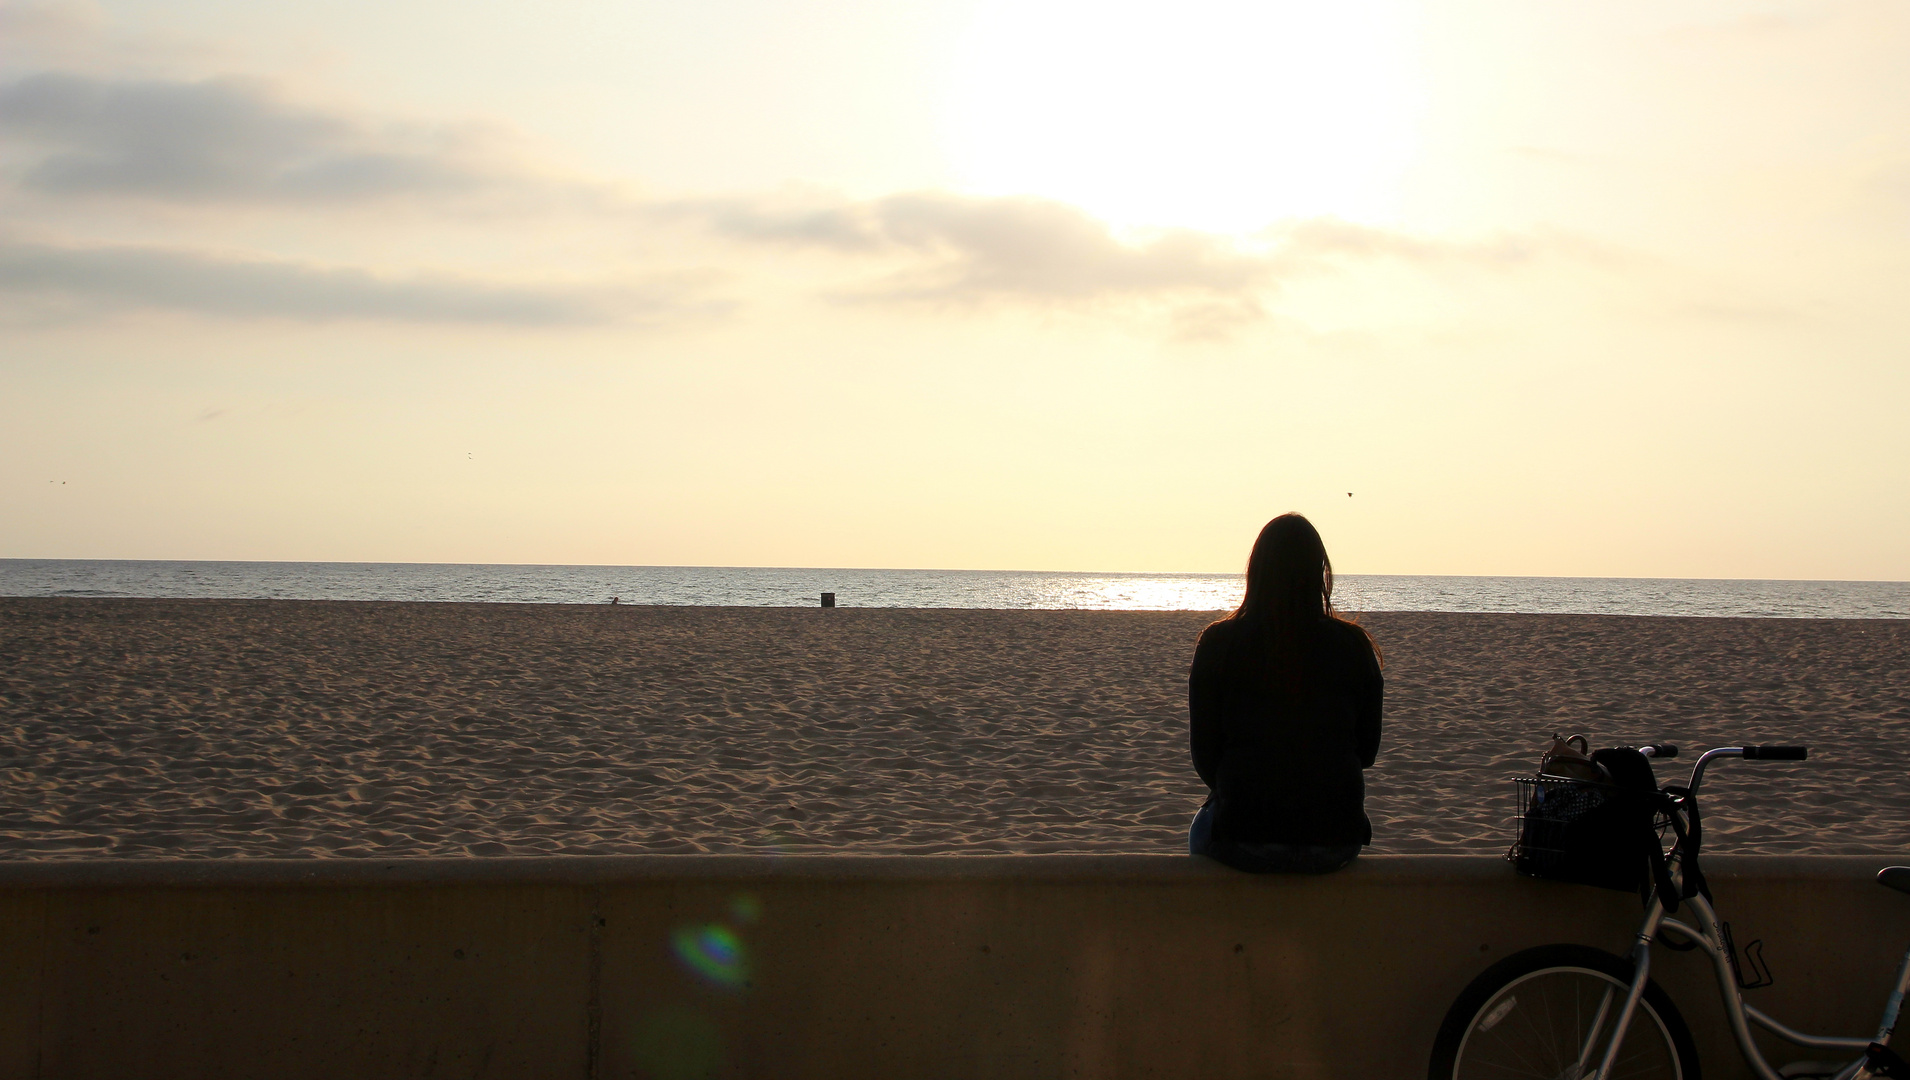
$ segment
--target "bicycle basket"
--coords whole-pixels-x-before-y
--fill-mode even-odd
[[[1506,856],[1521,874],[1635,893],[1647,888],[1651,879],[1651,851],[1658,843],[1651,800],[1646,794],[1609,785],[1548,776],[1513,777],[1517,792],[1518,836]]]

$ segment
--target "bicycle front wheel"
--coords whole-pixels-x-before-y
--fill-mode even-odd
[[[1578,1080],[1595,1070],[1603,1058],[1630,985],[1633,965],[1608,953],[1581,945],[1550,945],[1522,951],[1492,966],[1473,981],[1452,1005],[1436,1041],[1429,1075],[1432,1080]],[[1689,1031],[1670,999],[1655,983],[1649,981],[1625,1034],[1610,1080],[1701,1080],[1698,1059]]]

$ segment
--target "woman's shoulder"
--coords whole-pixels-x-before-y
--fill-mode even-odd
[[[1343,618],[1329,618],[1327,622],[1328,638],[1335,648],[1364,659],[1369,657],[1377,659],[1378,649],[1370,634],[1359,624]]]
[[[1241,631],[1238,619],[1231,616],[1211,623],[1202,630],[1197,640],[1196,651],[1197,658],[1204,657],[1216,659],[1231,651],[1232,643],[1239,638]]]
[[[1221,647],[1241,639],[1252,632],[1252,627],[1236,615],[1231,615],[1211,623],[1203,629],[1198,639],[1201,644],[1210,647]]]
[[[1348,618],[1335,615],[1324,620],[1329,631],[1338,641],[1365,643],[1370,640],[1368,633],[1362,626]]]

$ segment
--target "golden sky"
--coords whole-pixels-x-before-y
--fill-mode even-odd
[[[1527,0],[1113,3],[1108,0],[616,0],[345,0],[309,5],[210,0],[0,3],[0,557],[269,559],[1201,571],[1237,569],[1260,522],[1290,508],[1314,516],[1343,572],[1910,579],[1910,324],[1910,5],[1884,1],[1531,3]]]

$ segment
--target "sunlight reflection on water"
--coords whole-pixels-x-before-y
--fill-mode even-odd
[[[57,596],[367,600],[545,603],[604,603],[614,596],[629,604],[740,606],[813,606],[821,592],[833,591],[843,607],[936,607],[1014,609],[1225,610],[1237,605],[1243,587],[1239,574],[1130,574],[1011,571],[422,564],[26,560],[0,560],[0,596]],[[1713,616],[1910,618],[1910,583],[1885,582],[1344,575],[1337,578],[1336,603],[1347,611],[1407,610]]]

